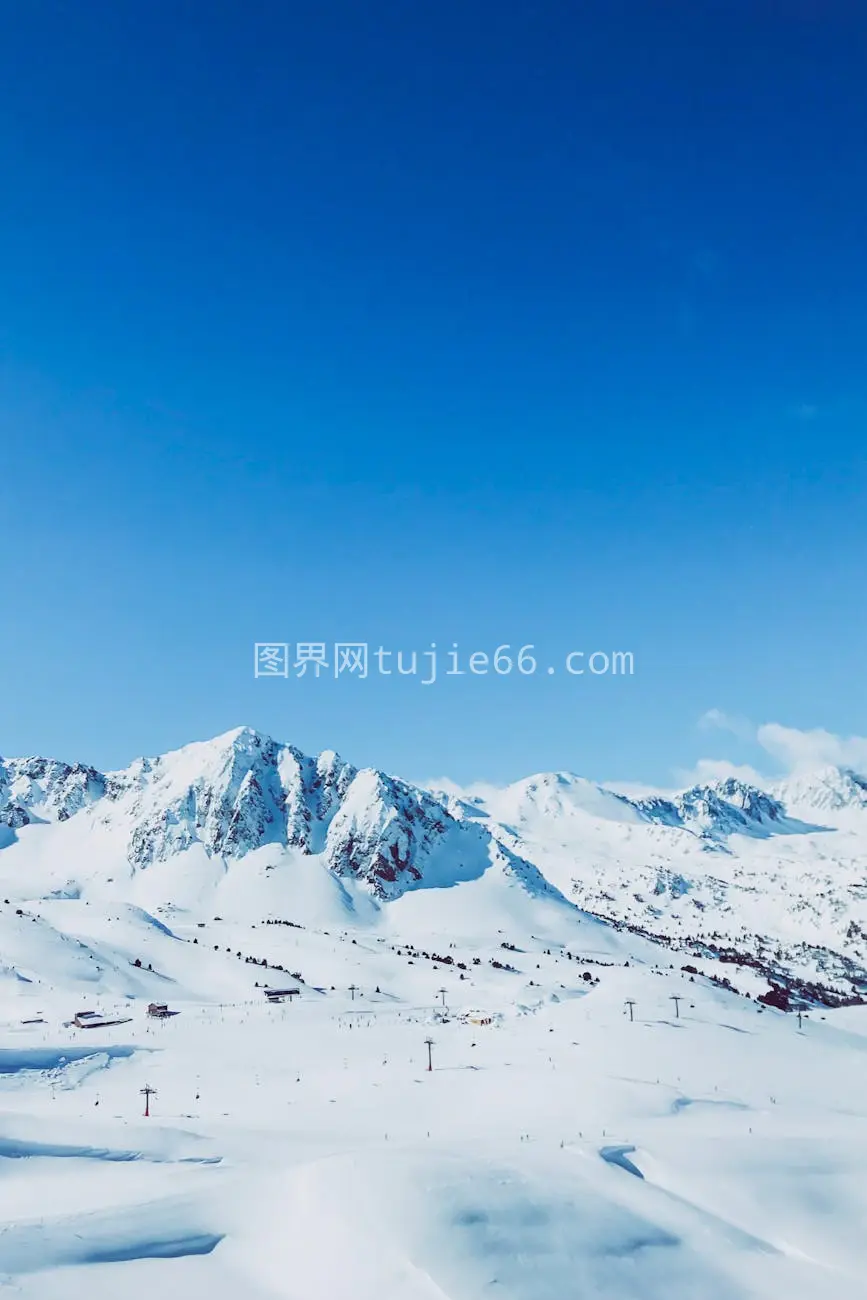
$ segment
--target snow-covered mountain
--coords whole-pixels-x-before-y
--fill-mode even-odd
[[[638,800],[635,805],[641,814],[649,820],[665,825],[686,828],[707,839],[724,839],[733,834],[763,835],[784,829],[786,822],[786,810],[783,804],[769,795],[736,779],[730,778],[712,785],[695,786],[669,799],[654,797]]]
[[[287,1290],[308,1300],[503,1296],[528,1300],[584,1294],[619,1300],[748,1300],[858,1293],[863,1273],[863,1068],[867,1007],[831,1005],[858,996],[864,984],[867,818],[861,777],[846,772],[800,776],[770,792],[729,780],[658,797],[631,797],[565,772],[541,774],[505,787],[425,789],[375,770],[357,770],[330,751],[314,757],[246,728],[111,772],[38,758],[0,761],[0,1166],[0,1277],[22,1297],[203,1294],[218,1300],[271,1300]]]
[[[504,788],[451,786],[440,791],[452,813],[484,823],[516,853],[537,865],[544,875],[581,908],[616,926],[624,926],[683,951],[720,954],[727,963],[755,965],[771,978],[830,984],[842,991],[867,992],[867,780],[848,770],[829,769],[795,776],[764,791],[732,778],[696,786],[672,795],[631,798],[565,773],[540,774]]]
[[[507,786],[425,789],[372,769],[359,771],[330,750],[315,757],[245,727],[111,773],[42,758],[0,760],[0,887],[8,897],[110,899],[156,912],[282,914],[326,918],[345,913],[371,917],[413,894],[417,910],[442,908],[441,892],[452,890],[457,924],[472,883],[476,921],[493,926],[505,899],[529,921],[541,904],[591,915],[616,929],[628,928],[657,944],[759,970],[769,978],[824,986],[845,997],[867,992],[867,779],[836,768],[794,777],[764,791],[732,778],[663,796],[630,797],[568,773],[542,773]]]
[[[0,759],[0,824],[14,829],[38,821],[62,821],[106,794],[106,778],[94,769],[80,764],[73,765],[45,758]]]
[[[313,859],[330,877],[356,885],[377,902],[396,898],[410,890],[478,878],[493,867],[553,894],[528,863],[518,863],[487,827],[454,817],[432,793],[373,769],[359,771],[330,750],[314,758],[244,726],[207,742],[197,742],[156,758],[137,760],[126,770],[108,773],[37,758],[0,760],[0,824],[7,832],[0,877],[12,892],[34,889],[77,896],[97,890],[136,899],[143,890],[149,903],[174,904],[180,892],[189,898],[191,873],[204,889],[230,874],[240,885],[278,867],[291,894],[291,868],[300,859]],[[145,882],[159,878],[156,890]]]
[[[818,770],[796,774],[777,784],[771,791],[784,803],[796,810],[826,813],[861,813],[867,811],[867,778],[847,768],[827,766]]]

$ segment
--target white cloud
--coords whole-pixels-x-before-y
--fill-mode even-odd
[[[768,723],[759,727],[756,736],[761,747],[790,771],[816,768],[831,765],[867,770],[867,737],[854,736],[842,737],[823,729],[801,730],[776,723]]]
[[[700,717],[698,725],[703,729],[710,730],[714,729],[730,732],[741,740],[750,741],[754,740],[756,735],[756,726],[746,718],[740,715],[731,715],[717,708],[711,708]]]
[[[737,764],[724,759],[703,758],[699,760],[693,769],[688,771],[681,770],[676,773],[679,787],[708,784],[731,778],[762,788],[769,780],[750,765]]]
[[[843,737],[822,729],[803,730],[772,722],[756,726],[744,717],[728,714],[717,708],[710,708],[698,719],[700,729],[729,732],[743,742],[757,746],[787,774],[797,771],[814,770],[827,766],[848,767],[867,773],[867,737],[855,736]],[[732,776],[761,787],[770,779],[749,765],[735,763],[726,759],[702,758],[691,771],[676,773],[682,784],[693,784],[725,779]]]
[[[602,785],[605,790],[631,798],[635,799],[653,797],[670,797],[676,793],[679,787],[662,787],[639,782],[603,781]]]

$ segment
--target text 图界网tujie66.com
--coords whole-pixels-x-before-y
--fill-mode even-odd
[[[509,644],[501,644],[492,652],[482,651],[462,652],[455,641],[447,650],[439,650],[435,641],[425,650],[394,650],[361,642],[310,642],[284,643],[270,641],[254,643],[254,677],[259,678],[306,678],[312,680],[322,677],[366,679],[370,676],[416,677],[421,685],[431,685],[442,678],[464,676],[554,676],[559,670],[572,677],[635,676],[634,652],[618,650],[571,651],[557,659],[559,666],[540,667],[533,643],[514,648]]]

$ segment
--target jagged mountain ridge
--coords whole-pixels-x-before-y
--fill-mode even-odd
[[[164,830],[142,826],[135,852],[138,865],[185,846],[183,829],[176,844],[169,826],[190,827],[209,851],[239,856],[268,841],[267,828],[272,826],[276,840],[314,852],[317,828],[326,825],[345,797],[359,771],[331,750],[314,757],[244,726],[211,741],[194,743],[171,755],[138,759],[123,771],[103,773],[88,765],[40,757],[0,759],[0,824],[15,829],[38,821],[61,821],[103,798],[116,801],[133,792],[161,786],[166,793],[178,782],[170,764],[180,754],[199,767],[181,792],[170,794],[157,816],[167,813]],[[785,829],[788,818],[786,803],[816,809],[867,808],[867,779],[847,769],[828,768],[805,781],[792,779],[765,791],[733,778],[692,787],[670,797],[654,796],[633,799],[569,773],[543,773],[505,789],[532,798],[540,789],[546,792],[545,811],[556,817],[564,807],[550,796],[553,787],[582,791],[581,808],[615,820],[614,806],[626,818],[630,812],[647,821],[686,829],[704,838],[723,839],[734,833],[763,834]],[[411,791],[427,800],[429,817],[434,803],[446,814],[451,796],[436,790],[428,792],[372,769],[377,794],[394,803]],[[475,795],[460,798],[465,814],[484,803]],[[144,809],[140,799],[134,810]]]
[[[708,839],[723,839],[730,835],[739,833],[757,835],[772,833],[784,827],[786,820],[786,809],[782,803],[768,794],[733,778],[712,784],[697,785],[669,799],[657,797],[646,798],[635,801],[635,805],[648,820],[671,826],[682,827]]]
[[[71,764],[39,757],[0,760],[0,824],[14,829],[39,821],[62,821],[103,796],[107,788],[107,778],[93,768],[79,763]]]
[[[579,813],[614,822],[640,821],[681,829],[707,842],[721,842],[736,834],[762,836],[808,829],[808,825],[790,814],[783,798],[788,787],[781,785],[779,796],[734,778],[696,785],[676,794],[630,797],[567,772],[540,773],[501,789],[472,787],[467,792],[451,785],[434,789],[445,803],[467,817],[488,814],[506,826],[521,819],[529,809],[554,821]],[[842,807],[844,802],[834,804],[815,802],[814,807]],[[851,789],[858,789],[856,776]]]
[[[381,901],[395,898],[426,880],[426,873],[447,883],[476,876],[494,861],[523,881],[534,876],[534,887],[545,888],[530,864],[520,864],[483,828],[458,821],[432,793],[376,770],[358,770],[330,750],[313,757],[244,726],[208,742],[197,742],[156,758],[138,759],[125,770],[107,773],[44,759],[0,759],[0,824],[11,835],[41,823],[60,823],[80,814],[91,819],[94,834],[101,828],[122,834],[128,871],[139,874],[197,848],[210,858],[237,862],[268,845],[320,856],[333,875],[359,882]]]
[[[772,967],[854,984],[867,969],[867,783],[855,773],[836,769],[762,790],[732,778],[692,787],[677,794],[633,798],[567,773],[542,773],[504,788],[427,790],[370,768],[360,771],[330,750],[315,757],[245,727],[111,773],[45,758],[0,759],[0,847],[23,837],[35,845],[53,823],[52,866],[68,851],[75,862],[55,892],[76,896],[92,848],[106,831],[122,844],[123,867],[131,881],[164,869],[159,886],[164,902],[172,903],[174,862],[197,852],[221,871],[242,872],[244,859],[269,849],[320,861],[335,880],[353,882],[382,904],[411,891],[477,879],[493,866],[529,893],[564,900],[614,926],[627,926],[667,945],[741,952]],[[84,849],[72,855],[65,823],[74,824]],[[116,883],[117,861],[110,856],[103,876]],[[0,869],[19,860],[4,852]]]
[[[780,978],[796,972],[800,978],[860,993],[867,983],[867,780],[846,769],[828,769],[812,774],[801,773],[764,790],[732,778],[691,787],[681,793],[631,798],[565,773],[540,774],[504,788],[449,786],[441,792],[452,812],[492,826],[514,852],[531,861],[574,903],[612,925],[625,927],[685,952],[725,952]]]
[[[826,766],[818,770],[794,775],[771,787],[771,794],[792,808],[828,813],[867,810],[867,778],[848,767]]]

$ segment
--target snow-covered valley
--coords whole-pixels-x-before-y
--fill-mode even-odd
[[[546,774],[506,788],[426,790],[325,754],[315,759],[245,728],[112,774],[44,759],[0,760],[0,1284],[21,1297],[196,1295],[304,1300],[550,1300],[704,1300],[865,1294],[863,1226],[867,1212],[867,1007],[863,1007],[867,883],[867,790],[856,774],[828,770],[761,792],[733,782],[651,799],[629,798],[567,774]],[[765,1004],[773,979],[790,1011]]]

